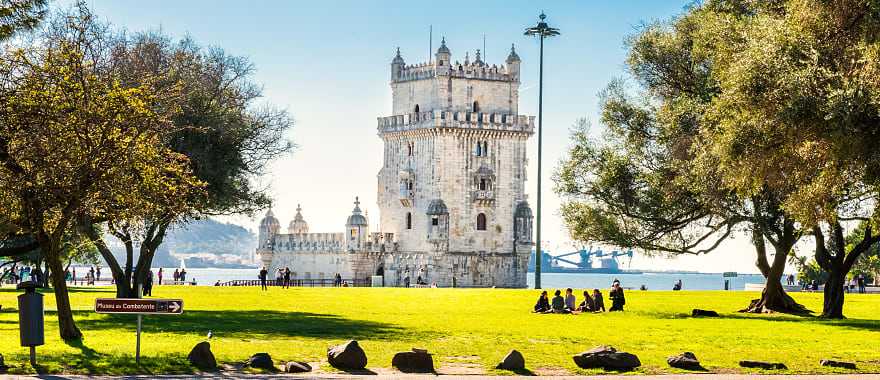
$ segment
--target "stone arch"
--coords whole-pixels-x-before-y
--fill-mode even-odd
[[[487,226],[487,219],[485,214],[480,212],[477,216],[476,225],[476,229],[479,231],[485,231]]]

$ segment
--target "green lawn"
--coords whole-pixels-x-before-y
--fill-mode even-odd
[[[838,371],[818,366],[820,359],[831,358],[857,362],[859,372],[880,372],[880,356],[875,349],[880,337],[880,295],[847,295],[845,310],[848,320],[832,321],[782,315],[745,315],[733,312],[746,305],[755,293],[710,291],[629,291],[626,312],[583,315],[537,315],[529,312],[538,294],[533,290],[465,289],[296,288],[288,289],[230,288],[160,286],[153,291],[155,297],[184,299],[186,312],[179,316],[145,316],[141,368],[134,365],[135,317],[98,315],[91,312],[96,297],[113,297],[109,288],[73,288],[72,297],[77,323],[86,336],[81,343],[67,344],[58,339],[53,297],[46,293],[46,345],[38,348],[38,360],[47,372],[102,374],[192,372],[185,358],[191,347],[213,330],[212,348],[220,363],[235,364],[258,352],[269,352],[275,360],[305,360],[313,363],[325,360],[326,347],[350,339],[358,339],[369,357],[368,367],[379,373],[387,372],[393,353],[415,347],[430,349],[441,372],[504,374],[492,368],[509,349],[517,349],[525,355],[527,367],[536,374],[586,374],[572,363],[571,355],[603,343],[637,354],[643,362],[640,373],[669,373],[665,357],[690,350],[713,372],[745,372],[736,365],[742,359],[781,361],[791,368],[783,373],[826,373]],[[8,287],[0,289],[0,349],[13,373],[34,372],[27,363],[27,349],[18,346],[17,292]],[[794,294],[795,298],[813,310],[821,310],[821,294]],[[723,317],[714,319],[689,318],[691,308],[719,310]],[[319,370],[331,371],[325,363]]]

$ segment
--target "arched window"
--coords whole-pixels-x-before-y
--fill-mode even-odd
[[[439,224],[439,217],[435,216],[433,216],[432,219],[432,226],[438,226]]]
[[[485,178],[481,178],[480,180],[479,187],[480,190],[487,190],[487,182]]]
[[[417,113],[421,112],[420,111],[419,105],[417,103],[414,108],[414,112]]]
[[[474,101],[473,104],[472,108],[472,112],[479,112],[479,105],[477,101]]]
[[[414,143],[410,142],[408,143],[407,144],[407,155],[409,156],[413,156],[414,152]]]
[[[486,217],[484,213],[479,213],[477,216],[477,230],[480,231],[485,231],[486,229]]]
[[[407,181],[406,186],[407,190],[413,190],[413,182],[411,181]]]
[[[476,145],[476,150],[475,152],[476,156],[481,156],[482,154],[482,147],[480,143],[478,142]]]
[[[412,214],[408,212],[406,215],[406,229],[408,230],[412,228]]]
[[[483,143],[483,156],[488,156],[488,144],[485,140]]]

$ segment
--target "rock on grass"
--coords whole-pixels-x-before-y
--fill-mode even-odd
[[[361,370],[366,368],[367,362],[367,357],[364,351],[354,339],[343,344],[329,348],[327,356],[329,364],[334,367],[340,369]]]
[[[636,355],[625,352],[619,352],[614,348],[610,346],[599,346],[587,351],[573,356],[574,363],[583,369],[602,368],[606,370],[629,371],[641,366],[641,362]]]

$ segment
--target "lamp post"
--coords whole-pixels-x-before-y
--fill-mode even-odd
[[[524,34],[528,36],[535,36],[539,37],[540,44],[539,63],[539,86],[538,109],[538,149],[537,194],[536,231],[535,277],[535,289],[541,289],[541,264],[542,260],[541,239],[542,191],[542,110],[543,76],[543,50],[545,37],[550,37],[559,35],[560,33],[558,29],[550,27],[545,21],[546,15],[542,12],[539,17],[539,21],[537,25],[526,29]]]

